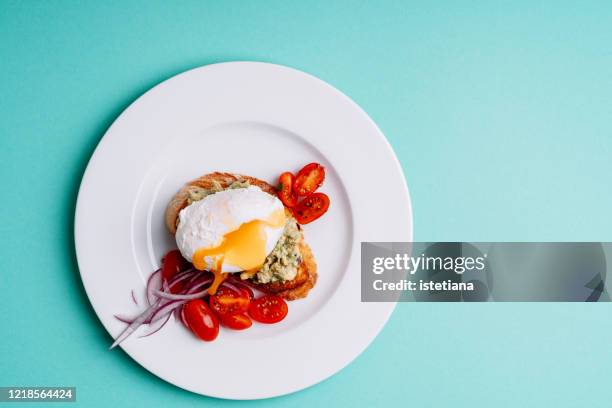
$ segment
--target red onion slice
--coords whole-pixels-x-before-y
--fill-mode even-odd
[[[179,307],[186,302],[184,300],[175,300],[163,304],[158,310],[154,312],[150,319],[150,323],[153,323],[159,320],[164,318],[165,316],[169,314],[175,309]]]
[[[236,291],[240,293],[242,291],[246,291],[251,299],[254,299],[255,295],[252,289],[247,285],[242,283],[235,280],[226,279],[221,285],[221,286],[225,286]]]
[[[200,282],[194,283],[194,285],[186,290],[186,293],[189,294],[193,293],[204,286],[209,284],[213,282],[213,278],[208,278]]]
[[[203,276],[203,275],[208,274],[208,272],[196,271],[196,272],[193,276],[187,283],[187,285],[189,285],[191,284]]]
[[[207,294],[208,288],[201,291],[185,294],[176,294],[168,293],[161,291],[155,291],[156,295],[161,298],[171,300],[191,300],[201,298]]]
[[[192,277],[191,274],[193,273],[188,273],[186,274],[181,276],[177,278],[177,277],[174,278],[168,282],[168,288],[170,289],[174,287],[179,283],[184,281]]]
[[[146,296],[148,305],[151,306],[155,302],[156,298],[154,294],[154,290],[162,288],[161,269],[159,269],[152,273],[149,277],[147,281],[146,290]]]
[[[190,277],[194,274],[195,270],[194,269],[190,269],[182,272],[180,272],[171,278],[167,283],[171,286],[177,282],[185,279]]]
[[[230,276],[229,278],[228,276],[228,280],[238,283],[260,292],[267,293],[267,292],[263,290],[256,284],[250,279],[247,279],[243,280],[239,278],[234,276]]]
[[[115,340],[109,349],[112,349],[123,342],[126,339],[139,327],[148,319],[152,316],[159,305],[160,301],[159,300],[148,308],[131,323],[125,328]]]
[[[147,337],[153,334],[154,334],[163,328],[167,323],[171,316],[169,312],[166,317],[156,321],[155,323],[151,323],[149,326],[149,331],[138,337],[140,338]]]
[[[113,315],[116,319],[124,323],[130,324],[136,319],[132,318],[129,318],[122,315],[114,314],[116,315]]]
[[[175,321],[179,321],[180,319],[180,314],[182,310],[182,308],[176,308],[173,313]]]

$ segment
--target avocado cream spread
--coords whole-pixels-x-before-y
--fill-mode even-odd
[[[301,231],[298,228],[296,220],[292,217],[287,217],[287,219],[283,233],[272,252],[267,257],[262,267],[257,273],[253,279],[257,282],[263,284],[271,282],[285,281],[294,279],[301,261],[299,247],[299,243],[302,237]]]
[[[268,255],[261,269],[253,276],[253,280],[259,283],[263,284],[271,282],[285,281],[294,279],[301,261],[299,246],[302,235],[297,223],[293,217],[288,216],[286,222],[283,233],[272,252]],[[215,181],[212,187],[208,188],[203,188],[195,186],[191,186],[188,191],[187,203],[189,205],[204,198],[209,195],[222,191],[225,189],[220,183]],[[233,189],[246,188],[250,185],[248,181],[237,180],[230,185],[226,189]],[[241,279],[248,279],[251,275],[246,272],[241,274]]]
[[[188,190],[187,205],[189,205],[194,202],[199,201],[209,195],[225,190],[225,188],[217,181],[213,181],[213,186],[209,188],[203,188],[196,186],[190,186]],[[247,181],[237,180],[227,187],[227,189],[233,189],[246,188],[251,184]]]

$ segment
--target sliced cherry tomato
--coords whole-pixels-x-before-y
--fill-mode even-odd
[[[210,296],[209,303],[211,308],[220,316],[247,312],[250,302],[248,294],[239,292],[229,288],[226,286],[220,286],[215,294]]]
[[[293,187],[295,193],[299,196],[308,196],[318,189],[325,179],[325,170],[323,166],[317,163],[310,163],[305,166],[297,173]]]
[[[166,254],[162,260],[162,277],[167,281],[180,272],[189,268],[189,262],[184,259],[181,254],[179,250],[171,250]]]
[[[292,207],[296,205],[297,201],[297,196],[293,189],[294,188],[295,176],[289,172],[285,172],[280,175],[279,180],[278,192],[277,194],[279,198],[283,203],[287,207]]]
[[[188,328],[198,337],[202,340],[207,341],[213,341],[218,336],[219,330],[219,322],[217,317],[202,299],[194,299],[186,303],[183,307],[183,316]]]
[[[249,316],[256,321],[269,324],[276,323],[284,319],[288,312],[288,307],[286,302],[280,297],[272,295],[265,295],[251,302],[251,303],[248,309]]]
[[[325,194],[320,192],[316,192],[305,198],[294,208],[293,213],[299,224],[307,224],[319,218],[328,210],[330,203],[329,197]]]
[[[167,253],[162,260],[162,279],[167,282],[180,272],[189,268],[189,262],[184,259],[181,254],[179,250],[172,250]],[[173,285],[170,289],[170,293],[179,293],[183,288],[183,282],[178,283]]]
[[[244,313],[238,313],[236,314],[222,315],[220,318],[222,325],[235,330],[243,330],[248,328],[252,326],[252,322],[251,318]]]

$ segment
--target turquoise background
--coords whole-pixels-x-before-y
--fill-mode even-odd
[[[507,241],[518,240],[612,240],[610,175],[612,171],[612,4],[607,1],[447,1],[305,2],[271,1],[210,2],[134,1],[125,2],[0,1],[0,169],[2,177],[0,224],[2,333],[0,343],[0,385],[76,385],[80,406],[187,406],[236,405],[186,392],[152,376],[120,351],[107,351],[110,339],[93,313],[82,288],[74,256],[72,229],[76,193],[86,163],[105,130],[123,109],[150,87],[186,69],[221,61],[252,60],[284,64],[314,74],[345,92],[366,110],[386,134],[402,163],[412,194],[417,240]],[[338,375],[300,393],[249,405],[312,407],[326,404],[360,406],[509,406],[610,407],[610,374],[612,370],[612,311],[609,304],[400,304],[380,336],[363,355]],[[203,379],[215,369],[202,367]]]

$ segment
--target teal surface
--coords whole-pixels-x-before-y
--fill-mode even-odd
[[[112,1],[5,1],[0,1],[0,188],[1,284],[0,385],[61,385],[78,387],[78,403],[67,406],[230,406],[242,403],[210,399],[175,388],[150,374],[120,351],[107,351],[110,339],[93,313],[81,285],[74,256],[72,230],[75,201],[80,179],[91,153],[111,122],[139,95],[162,80],[196,66],[229,60],[255,60],[284,64],[314,74],[345,92],[366,110],[386,134],[402,163],[412,196],[417,240],[505,241],[522,240],[612,240],[612,117],[612,5],[607,1],[460,1],[294,2]],[[492,407],[610,407],[609,380],[612,370],[612,310],[609,304],[401,304],[375,342],[345,370],[320,384],[291,396],[244,404],[254,406],[337,406]],[[202,367],[202,376],[214,375],[214,367]],[[385,199],[382,191],[374,199]]]

